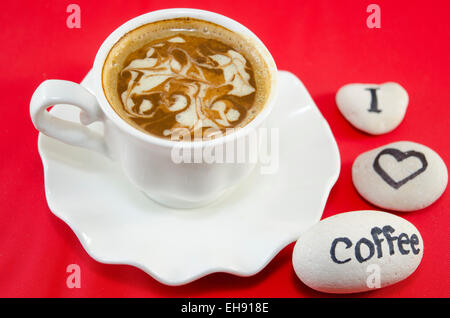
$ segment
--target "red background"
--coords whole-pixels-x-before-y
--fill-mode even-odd
[[[172,7],[193,7],[218,12],[243,23],[261,38],[273,55],[280,70],[290,70],[301,78],[334,132],[342,157],[342,171],[325,208],[324,218],[340,212],[374,208],[357,195],[351,181],[351,164],[361,152],[395,141],[410,140],[425,144],[439,153],[448,165],[450,161],[450,144],[447,138],[450,131],[449,46],[450,41],[448,20],[450,1],[357,1],[353,0],[325,1],[273,1],[251,0],[231,2],[226,0],[166,1],[92,1],[72,0],[68,1],[10,1],[2,3],[0,41],[2,103],[0,125],[0,296],[103,297],[115,296],[138,297],[318,297],[329,296],[310,289],[297,279],[291,265],[292,244],[287,247],[259,274],[246,278],[221,273],[212,275],[181,287],[164,286],[136,268],[124,265],[105,265],[91,259],[68,227],[51,213],[45,200],[42,164],[37,151],[37,133],[29,117],[29,99],[40,81],[51,78],[81,81],[92,65],[97,50],[109,33],[131,18],[153,10]],[[380,290],[354,295],[360,297],[449,297],[449,219],[450,198],[448,189],[437,202],[424,210],[401,214],[421,231],[425,246],[424,258],[417,271],[409,278],[395,285]],[[335,93],[340,86],[352,82],[379,82],[396,81],[402,84],[410,94],[410,102],[404,122],[391,133],[380,136],[370,136],[356,130],[341,116],[334,102]],[[81,265],[81,289],[67,289],[66,284],[66,266],[73,263]],[[66,8],[72,2],[81,6],[81,29],[66,28]],[[366,7],[374,2],[381,6],[381,29],[368,29]]]

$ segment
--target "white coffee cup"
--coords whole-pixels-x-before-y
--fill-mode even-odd
[[[170,207],[179,208],[191,208],[205,205],[215,200],[225,192],[231,189],[248,176],[255,166],[255,162],[239,163],[177,163],[172,160],[173,148],[180,145],[193,151],[200,151],[205,148],[222,146],[225,152],[228,144],[238,142],[249,143],[249,135],[263,125],[273,107],[276,93],[277,70],[273,58],[260,40],[248,29],[234,20],[218,14],[206,11],[193,9],[168,9],[146,13],[127,22],[114,31],[104,42],[97,53],[92,70],[95,88],[92,93],[77,83],[60,80],[46,80],[35,90],[30,103],[30,114],[35,127],[44,134],[69,144],[90,149],[101,153],[114,160],[119,161],[124,172],[135,185],[153,200]],[[179,142],[156,137],[145,133],[130,125],[115,112],[106,99],[102,86],[102,69],[106,58],[113,45],[126,33],[142,25],[152,22],[181,17],[189,17],[207,21],[220,25],[247,38],[254,45],[266,62],[271,82],[269,96],[263,109],[250,123],[230,134],[208,141]],[[45,109],[56,104],[69,104],[81,108],[80,120],[81,124],[67,121],[55,117]],[[84,126],[96,121],[101,121],[104,125],[104,135],[101,135]]]

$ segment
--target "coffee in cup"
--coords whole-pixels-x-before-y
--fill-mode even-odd
[[[102,72],[102,81],[104,93],[115,112],[129,124],[146,133],[163,138],[173,138],[181,129],[192,136],[204,138],[223,135],[230,129],[240,128],[252,121],[265,105],[270,89],[268,67],[251,41],[238,34],[211,22],[186,17],[164,20],[146,24],[125,34],[111,49],[106,59]]]
[[[233,162],[202,161],[195,163],[174,161],[173,152],[179,148],[195,154],[223,149],[224,157],[234,157],[234,147],[241,144],[246,151],[250,152],[250,144],[260,127],[264,125],[275,104],[277,75],[277,69],[272,57],[261,41],[248,29],[234,20],[212,12],[186,8],[161,10],[147,13],[128,21],[110,34],[98,50],[91,72],[90,90],[76,83],[62,80],[45,80],[35,91],[30,102],[30,115],[34,125],[40,132],[67,144],[95,151],[119,163],[130,182],[156,202],[175,208],[192,208],[206,205],[232,189],[251,173],[255,166],[254,162]],[[49,107],[59,103],[71,105],[81,110],[79,122],[62,119],[47,111]],[[184,142],[172,141],[173,132],[182,129],[191,133],[200,132],[201,141]],[[214,126],[217,133],[234,127],[238,129],[220,138],[205,138]],[[101,134],[87,126],[94,122],[101,123],[104,129]]]

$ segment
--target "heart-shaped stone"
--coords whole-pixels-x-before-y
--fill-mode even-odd
[[[408,105],[409,99],[407,92],[401,85],[392,82],[381,84],[348,84],[339,89],[336,95],[336,102],[339,109],[345,118],[355,127],[367,133],[376,135],[386,133],[391,131],[399,125],[403,119]]]
[[[439,155],[431,149],[423,145],[411,142],[403,141],[390,144],[364,153],[357,157],[352,168],[352,176],[355,187],[362,197],[373,204],[382,208],[399,211],[411,211],[421,209],[428,206],[438,199],[445,190],[448,180],[447,167]]]

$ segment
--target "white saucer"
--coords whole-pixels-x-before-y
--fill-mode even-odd
[[[46,197],[51,211],[69,225],[91,257],[102,263],[134,265],[164,284],[179,285],[187,283],[214,272],[225,272],[243,276],[254,275],[266,266],[271,259],[286,245],[296,240],[303,231],[320,220],[329,192],[339,175],[340,159],[337,145],[328,125],[318,110],[302,83],[291,73],[279,71],[279,99],[269,120],[269,127],[280,127],[280,156],[278,173],[270,175],[260,175],[258,166],[253,174],[232,192],[208,207],[192,210],[175,210],[154,203],[132,185],[121,172],[117,164],[96,153],[70,146],[40,134],[38,145],[44,168]],[[75,106],[57,105],[50,111],[55,115],[65,119],[79,121],[79,110]],[[89,72],[81,84],[89,89],[92,80]],[[92,128],[102,130],[101,124],[92,124]]]

